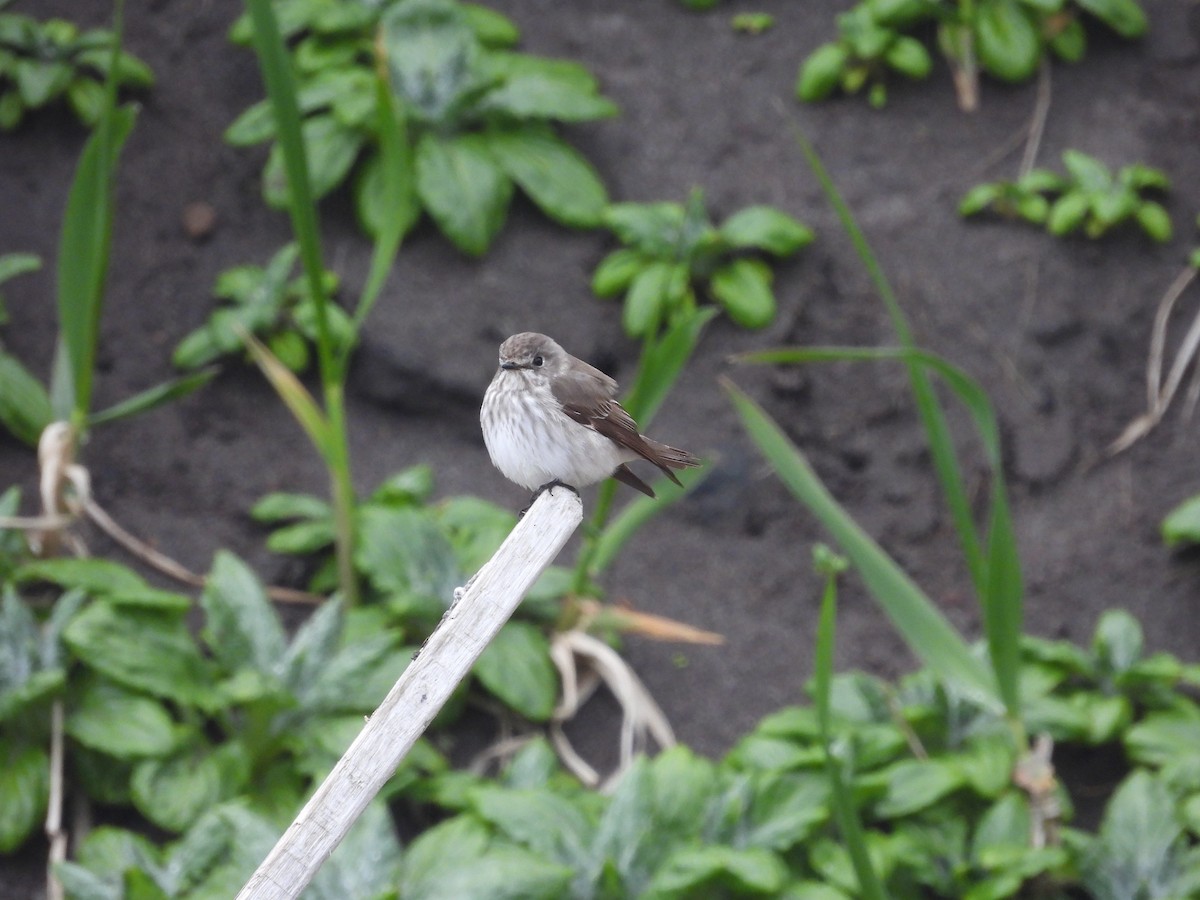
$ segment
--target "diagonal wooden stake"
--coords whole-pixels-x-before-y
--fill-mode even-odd
[[[551,563],[582,520],[582,504],[575,493],[567,489],[551,489],[542,493],[489,562],[473,577],[347,751],[241,891],[237,900],[281,900],[298,897],[382,787],[543,571]]]

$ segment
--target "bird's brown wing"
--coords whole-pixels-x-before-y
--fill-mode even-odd
[[[681,483],[671,469],[695,466],[699,461],[688,453],[651,440],[640,434],[636,422],[612,396],[616,393],[616,382],[589,366],[590,371],[578,370],[562,374],[552,382],[552,393],[567,415],[580,424],[592,429],[657,466],[677,484]],[[628,484],[653,496],[648,487],[623,466],[613,475]]]

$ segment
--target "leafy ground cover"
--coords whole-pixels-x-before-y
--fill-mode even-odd
[[[651,202],[703,189],[716,222],[751,204],[771,203],[814,227],[819,239],[778,269],[773,287],[781,315],[765,333],[751,335],[718,318],[710,324],[696,358],[655,429],[681,445],[722,456],[710,482],[672,510],[608,569],[609,595],[727,635],[725,646],[705,651],[634,642],[626,652],[666,709],[681,739],[704,753],[723,754],[767,712],[797,701],[809,672],[820,586],[808,549],[821,532],[761,467],[714,382],[728,353],[782,343],[874,345],[891,339],[885,316],[798,152],[777,100],[789,104],[799,50],[810,53],[827,35],[837,4],[768,4],[776,26],[756,37],[732,30],[728,16],[753,7],[734,2],[700,17],[675,4],[577,3],[568,16],[549,0],[498,5],[519,24],[524,52],[581,60],[622,113],[609,121],[563,128],[621,200]],[[1015,177],[1021,134],[1035,106],[1035,89],[983,86],[981,114],[962,116],[945,78],[891,88],[887,110],[874,114],[855,101],[791,108],[815,141],[900,291],[921,340],[982,380],[999,411],[1028,588],[1027,623],[1034,634],[1087,641],[1102,610],[1124,606],[1142,620],[1149,646],[1195,659],[1197,560],[1168,554],[1157,535],[1161,516],[1197,488],[1187,426],[1175,415],[1123,457],[1105,462],[1099,452],[1142,407],[1142,371],[1156,302],[1196,239],[1185,228],[1160,248],[1135,235],[1060,242],[998,222],[960,223],[955,207],[970,185]],[[489,467],[477,431],[477,406],[503,336],[535,326],[630,382],[638,351],[623,335],[619,310],[589,296],[590,274],[613,246],[605,235],[561,230],[518,197],[489,255],[476,262],[460,255],[427,223],[416,228],[376,310],[351,374],[347,403],[356,476],[363,494],[405,465],[435,459],[438,494],[477,493],[516,508],[524,502]],[[102,330],[98,407],[168,378],[172,349],[212,313],[211,288],[221,270],[242,263],[264,264],[290,238],[284,218],[262,207],[258,179],[267,154],[223,146],[220,135],[262,93],[254,60],[225,39],[239,4],[215,3],[184,11],[165,8],[130,15],[128,47],[157,73],[121,168],[111,298]],[[320,463],[254,371],[234,367],[197,397],[96,435],[86,451],[99,498],[128,526],[201,572],[218,548],[230,547],[275,583],[302,580],[298,564],[264,550],[265,531],[247,513],[255,500],[273,490],[323,492]],[[737,379],[769,408],[860,522],[912,571],[956,624],[977,633],[968,575],[960,566],[901,375],[894,366],[837,365],[809,370],[738,372]],[[1096,34],[1083,67],[1054,67],[1040,165],[1052,165],[1072,146],[1115,168],[1136,159],[1167,172],[1176,191],[1166,202],[1177,223],[1191,221],[1199,165],[1178,135],[1195,126],[1197,46],[1184,3],[1155,3],[1147,38],[1135,45]],[[67,112],[34,115],[20,135],[0,137],[4,197],[22,216],[0,216],[0,249],[52,257],[59,219],[83,132]],[[909,669],[907,654],[852,578],[842,591],[838,663],[889,675]],[[5,347],[47,372],[53,340],[52,268],[5,283]],[[350,199],[333,197],[326,206],[326,242],[341,271],[366,273],[368,248],[358,236]],[[6,437],[0,447],[0,483],[34,488],[32,454]],[[105,25],[108,4],[46,4],[89,27]],[[180,219],[198,201],[217,212],[208,237],[189,237]],[[1116,782],[1117,772],[1075,772],[1086,783]]]

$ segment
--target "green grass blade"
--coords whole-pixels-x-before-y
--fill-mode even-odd
[[[909,376],[920,418],[928,434],[933,465],[947,502],[977,594],[983,595],[987,579],[986,562],[946,420],[925,372],[917,365],[909,365]],[[900,343],[911,350],[915,346],[911,331],[893,290],[850,209],[841,196],[815,150],[793,121],[794,135],[809,165],[838,216],[888,311]]]
[[[659,338],[647,342],[642,353],[638,372],[631,389],[622,404],[644,432],[678,379],[693,353],[707,323],[718,314],[716,307],[704,307],[678,317]]]
[[[291,370],[286,367],[274,354],[254,336],[243,330],[240,336],[251,357],[304,430],[313,444],[328,465],[332,446],[336,443],[330,422],[316,401]]]
[[[64,391],[55,398],[55,417],[82,425],[90,406],[94,374],[95,359],[111,243],[115,170],[119,153],[133,126],[137,114],[131,106],[120,109],[106,108],[82,152],[69,193],[58,249],[57,270],[57,295],[60,340],[63,348],[59,358],[68,368],[58,382]]]
[[[629,539],[649,521],[670,506],[682,499],[703,482],[711,470],[704,468],[693,468],[676,472],[683,485],[681,489],[664,476],[651,485],[658,498],[640,495],[625,506],[620,513],[609,522],[596,541],[593,553],[589,560],[589,577],[595,577],[609,565]]]
[[[976,428],[991,471],[988,541],[985,559],[985,579],[981,596],[984,628],[992,664],[1004,703],[1013,721],[1020,719],[1020,647],[1023,588],[1019,555],[1003,471],[998,423],[990,400],[981,385],[965,372],[938,355],[926,351],[895,348],[786,348],[749,353],[736,359],[754,363],[791,364],[827,361],[875,361],[898,360],[930,371],[939,376],[966,407]]]
[[[832,730],[830,710],[836,623],[837,575],[831,571],[827,578],[820,611],[815,652],[814,690],[822,741],[825,752],[825,766],[830,785],[833,811],[858,880],[862,896],[868,900],[886,900],[886,896],[870,858],[865,835],[850,787],[846,783],[838,761],[832,751]]]
[[[140,414],[172,401],[183,397],[193,392],[209,382],[219,371],[215,366],[175,378],[140,392],[106,409],[91,415],[88,420],[89,428]]]
[[[912,580],[857,524],[829,493],[801,453],[762,409],[732,383],[725,381],[724,386],[748,432],[789,490],[814,513],[854,564],[870,591],[914,652],[943,679],[994,710],[1001,711],[1004,705],[994,678],[937,608]]]
[[[253,28],[253,40],[276,125],[276,137],[282,151],[288,187],[288,207],[310,293],[314,300],[318,356],[323,380],[327,385],[334,377],[333,339],[328,324],[327,305],[330,301],[325,289],[316,208],[312,190],[291,63],[270,0],[246,0]]]

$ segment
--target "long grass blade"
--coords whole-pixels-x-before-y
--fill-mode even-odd
[[[1004,710],[1004,704],[995,679],[933,603],[912,580],[853,519],[828,492],[799,449],[795,447],[778,426],[751,398],[726,379],[723,384],[748,432],[789,490],[815,514],[853,563],[876,600],[915,653],[942,678],[998,713]]]
[[[818,625],[815,653],[814,692],[822,741],[825,751],[825,767],[830,786],[833,811],[858,880],[862,896],[868,900],[886,900],[886,895],[870,858],[865,835],[850,787],[846,782],[839,762],[832,750],[831,693],[835,639],[837,598],[837,574],[830,571],[824,589]]]
[[[312,190],[292,67],[270,0],[246,0],[253,28],[253,40],[276,125],[276,137],[282,152],[288,189],[288,207],[310,293],[314,300],[318,358],[323,380],[328,384],[335,373],[333,339],[328,322],[327,305],[330,301],[325,287],[316,208]]]
[[[304,430],[317,450],[328,463],[331,447],[335,442],[329,421],[313,397],[290,369],[285,366],[269,349],[250,333],[243,330],[240,335],[251,357]]]
[[[188,395],[212,380],[219,370],[215,366],[166,381],[140,392],[104,410],[91,414],[88,419],[89,428],[143,413]]]
[[[920,365],[909,365],[909,376],[920,418],[928,434],[933,465],[945,496],[964,554],[968,570],[978,595],[982,597],[986,589],[987,568],[978,531],[975,525],[949,428],[928,378]],[[793,121],[793,131],[800,148],[842,224],[886,307],[900,343],[911,350],[915,348],[912,333],[894,292],[856,220],[812,145]]]
[[[967,409],[978,433],[985,457],[991,470],[990,501],[985,588],[981,596],[985,631],[990,657],[1000,691],[1011,718],[1019,721],[1020,701],[1020,646],[1023,590],[1019,553],[1007,498],[997,418],[989,398],[980,384],[964,371],[938,355],[927,351],[898,348],[806,347],[770,349],[734,357],[739,362],[767,364],[796,364],[832,361],[881,361],[896,360],[931,371],[941,378]]]
[[[664,476],[651,485],[658,499],[642,495],[629,503],[607,525],[596,541],[594,551],[589,561],[589,576],[594,577],[603,571],[617,555],[622,547],[651,519],[690,493],[706,479],[711,470],[704,468],[691,468],[676,473],[683,485],[682,491]]]
[[[630,391],[623,401],[623,405],[638,423],[643,432],[647,430],[650,422],[677,381],[693,353],[706,325],[719,311],[713,307],[703,307],[677,318],[659,338],[648,341],[643,350],[637,375]]]

